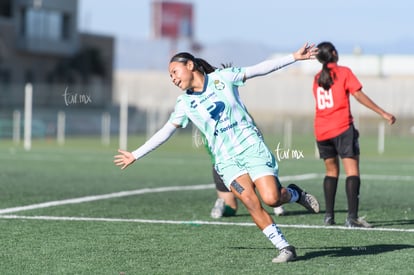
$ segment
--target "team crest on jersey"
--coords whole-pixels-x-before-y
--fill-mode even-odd
[[[214,80],[214,85],[217,90],[223,90],[225,88],[225,84],[219,80]]]

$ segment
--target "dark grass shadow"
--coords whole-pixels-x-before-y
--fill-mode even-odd
[[[403,219],[398,219],[400,220],[396,220],[380,221],[370,221],[371,224],[375,227],[389,226],[400,225],[414,225],[414,221],[413,219],[409,220]]]
[[[304,210],[289,210],[286,206],[285,210],[285,214],[282,216],[296,216],[310,214],[314,214],[316,213],[312,213],[307,210],[303,209]],[[335,210],[335,213],[347,213],[347,210]],[[321,209],[319,213],[320,214],[324,214],[325,209]],[[274,214],[273,212],[269,212],[269,214],[273,215]]]
[[[307,210],[290,210],[285,208],[286,213],[283,215],[277,217],[292,216],[311,215],[313,215],[316,213],[312,213]],[[248,213],[237,213],[236,216],[228,217],[223,217],[223,218],[242,217],[250,217],[250,214]],[[335,210],[335,213],[347,213],[347,211],[345,210]],[[269,213],[272,217],[273,216],[275,215],[273,211],[268,211],[268,215]],[[322,209],[319,213],[319,214],[324,213]]]
[[[398,244],[377,244],[379,245],[360,246],[338,247],[332,247],[310,248],[302,248],[299,250],[306,249],[316,250],[318,251],[307,252],[302,256],[298,256],[298,260],[308,260],[313,258],[324,257],[345,257],[367,255],[377,255],[383,253],[395,251],[405,249],[413,249],[414,245]]]
[[[385,220],[381,221],[369,220],[369,223],[376,227],[392,226],[399,225],[414,225],[414,219],[398,219],[394,220]],[[278,218],[282,218],[286,216],[294,216],[309,215],[313,215],[316,213],[311,213],[307,210],[303,209],[304,210],[289,210],[286,206],[285,210],[285,214],[280,216],[278,216]],[[250,213],[237,213],[236,216],[226,217],[222,218],[229,219],[237,217],[250,217]],[[340,210],[335,210],[335,213],[347,213],[347,209],[342,209]],[[273,217],[275,215],[273,211],[271,210],[267,212]],[[316,214],[324,214],[324,209],[321,209],[319,213]]]
[[[368,255],[374,255],[406,249],[414,249],[414,245],[400,244],[377,244],[379,245],[358,246],[336,247],[322,247],[318,248],[312,247],[313,248],[300,247],[296,249],[298,254],[297,260],[309,260],[314,258],[325,257],[348,257]],[[228,249],[241,250],[273,250],[276,248],[262,247],[252,247],[235,246],[231,247],[227,247]],[[302,250],[312,250],[311,252],[307,252],[302,256],[300,256]]]

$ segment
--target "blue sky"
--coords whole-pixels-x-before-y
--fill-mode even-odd
[[[183,0],[180,2],[189,2],[194,4],[195,18],[195,36],[198,42],[202,44],[219,43],[225,41],[238,41],[258,43],[283,49],[295,49],[304,42],[308,41],[317,43],[323,40],[332,41],[340,50],[349,51],[356,46],[360,46],[364,52],[386,53],[409,53],[414,54],[414,1],[400,0],[349,0],[345,1],[335,0],[292,1],[262,0]],[[149,39],[151,30],[151,0],[127,0],[113,1],[91,0],[79,0],[79,27],[81,31],[85,31],[112,35],[118,38],[125,38],[141,40]]]

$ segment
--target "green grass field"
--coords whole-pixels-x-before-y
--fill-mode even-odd
[[[117,148],[115,137],[109,147],[102,146],[98,138],[74,138],[67,140],[65,146],[58,146],[54,140],[36,140],[30,153],[8,140],[0,140],[0,274],[259,274],[413,274],[414,236],[414,145],[411,137],[386,139],[385,154],[378,155],[374,138],[364,137],[360,139],[362,149],[361,164],[362,178],[360,212],[375,227],[369,231],[342,228],[346,215],[346,201],[343,177],[338,188],[336,208],[337,227],[323,227],[324,204],[322,189],[323,162],[315,158],[313,137],[295,137],[291,150],[301,151],[304,155],[298,159],[289,157],[279,162],[282,183],[286,185],[296,176],[307,175],[294,181],[319,198],[323,210],[318,214],[309,214],[297,204],[286,205],[287,215],[275,218],[290,243],[296,246],[299,260],[284,264],[272,264],[271,259],[277,255],[277,251],[253,223],[245,208],[241,204],[236,217],[213,220],[209,214],[215,200],[215,192],[212,180],[209,159],[203,148],[192,148],[190,135],[179,133],[159,149],[123,172],[111,162]],[[143,137],[129,137],[130,150],[143,142]],[[275,148],[280,137],[266,138],[270,147]]]

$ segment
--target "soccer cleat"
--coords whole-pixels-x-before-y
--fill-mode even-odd
[[[354,218],[349,218],[349,216],[346,220],[345,225],[346,227],[351,228],[372,228],[373,226],[366,221],[365,221],[364,217],[356,219]]]
[[[296,260],[297,255],[296,254],[295,247],[291,246],[287,246],[279,251],[279,255],[272,260],[273,263],[282,263]]]
[[[277,216],[281,216],[285,214],[285,210],[284,210],[283,206],[278,206],[280,207],[276,207],[272,210],[274,210],[274,214]]]
[[[218,198],[215,203],[214,206],[211,210],[211,217],[215,219],[221,218],[223,215],[225,208],[225,203],[224,199],[220,198]]]
[[[315,213],[319,213],[320,207],[319,208],[319,203],[315,196],[312,195],[305,192],[295,184],[291,184],[287,187],[296,190],[300,195],[300,199],[296,202],[298,203],[305,207],[310,212]]]
[[[334,218],[332,216],[326,215],[324,219],[324,224],[328,226],[333,225],[335,225],[336,224]]]

